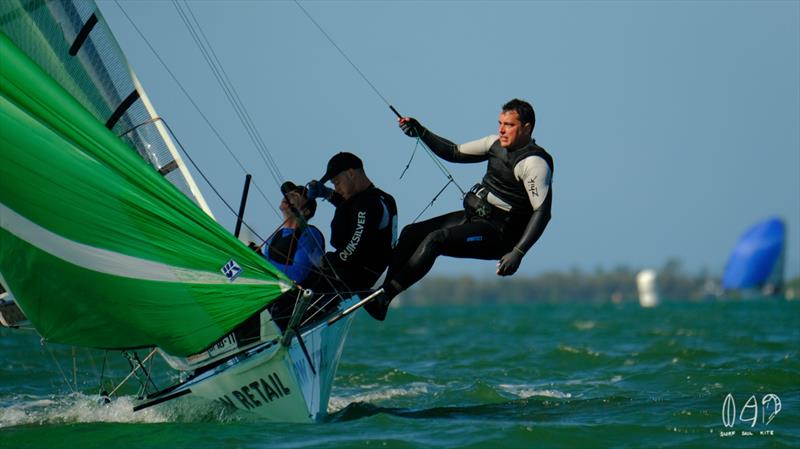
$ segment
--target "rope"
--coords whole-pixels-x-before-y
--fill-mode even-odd
[[[423,141],[422,143],[424,148],[429,156],[440,170],[450,182],[452,182],[458,188],[462,195],[462,197],[466,194],[465,190],[457,183],[452,175],[449,171],[444,164]],[[419,137],[417,137],[417,141],[421,141]]]
[[[77,390],[77,358],[76,347],[73,346],[71,349],[72,361],[72,369],[73,383],[75,387],[75,390]]]
[[[265,144],[248,111],[215,52],[202,27],[193,12],[188,2],[184,1],[188,14],[182,10],[179,2],[174,0],[173,3],[180,16],[217,80],[252,141],[266,167],[278,185],[282,184],[284,179],[277,164]]]
[[[417,216],[412,223],[416,223],[417,221],[427,209],[431,207],[438,198],[444,191],[448,186],[449,184],[454,182],[451,178],[433,198],[428,205],[424,208],[422,210]]]
[[[104,389],[103,387],[104,379],[104,375],[106,367],[108,352],[109,351],[104,351],[104,354],[102,368],[100,373],[99,384],[99,389],[98,394],[107,396],[107,394]]]
[[[123,7],[118,0],[115,0],[115,4],[119,7],[123,14],[160,63],[170,76],[204,121],[232,158],[244,173],[248,173],[243,164],[236,156],[217,130],[212,124],[208,118],[202,111],[199,106],[193,98],[188,92],[160,55],[155,49]],[[258,184],[254,181],[253,183],[263,198],[278,215],[278,213],[275,207],[265,194]],[[216,194],[221,197],[206,176],[204,178],[208,184],[214,189]],[[234,216],[239,215],[234,211]],[[184,154],[187,154],[184,148]],[[196,169],[197,165],[193,163]]]
[[[210,181],[203,171],[195,162],[191,156],[186,150],[169,125],[165,120],[161,119],[162,122],[175,140],[175,142],[187,158],[192,165],[206,182],[215,194],[234,216],[238,217],[238,213],[231,204],[227,201]],[[243,219],[242,222],[256,237],[261,238],[255,230]],[[271,202],[267,198],[267,201],[273,209],[275,209]]]
[[[422,146],[423,148],[431,158],[435,164],[446,177],[447,181],[443,188],[436,194],[427,206],[426,205],[411,223],[416,223],[428,208],[430,208],[447,187],[452,183],[460,190],[463,198],[465,193],[461,186],[457,183],[452,175],[436,156],[432,152],[426,144],[417,136],[414,148],[411,156],[407,164],[400,175],[400,179],[402,179],[404,175],[409,168],[419,146]]]
[[[402,116],[390,103],[386,98],[365,75],[322,27],[300,3],[298,0],[293,1],[330,43],[372,89],[379,98],[401,119]],[[431,206],[447,186],[452,182],[460,190],[462,197],[466,194],[463,188],[457,183],[452,175],[449,171],[439,159],[428,147],[423,141],[422,144],[423,147],[439,169],[445,175],[448,180],[444,187],[433,199],[429,204],[417,217],[414,222]],[[401,179],[409,167],[416,151],[417,146],[421,141],[417,135],[417,142],[413,151],[411,158],[400,176]]]
[[[121,387],[141,368],[142,368],[144,363],[154,356],[157,351],[157,348],[154,348],[145,358],[143,361],[139,362],[139,364],[133,368],[129,374],[108,394],[109,397],[114,395],[120,387]]]
[[[419,146],[420,141],[418,137],[415,144],[415,145],[410,158],[408,162],[402,172],[398,180],[402,180],[403,177],[409,168],[412,162],[417,150]]]
[[[45,346],[42,340],[42,345],[46,347],[46,350],[49,354],[60,372],[65,383],[69,388],[72,393],[76,393],[76,391],[66,375],[60,363],[56,358],[52,350],[49,346]]]
[[[388,101],[378,90],[373,84],[334,41],[329,35],[310,14],[299,2],[298,0],[294,0],[295,3],[316,27],[336,49],[340,54],[355,70],[361,77],[383,101],[387,105],[391,107],[391,105]]]

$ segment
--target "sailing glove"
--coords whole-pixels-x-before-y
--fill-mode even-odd
[[[518,250],[515,247],[512,251],[503,256],[500,260],[497,265],[497,274],[501,276],[509,276],[514,274],[517,270],[523,258],[523,254]]]
[[[405,117],[399,120],[399,126],[406,135],[410,137],[421,137],[424,132],[425,128],[415,119],[410,117]]]
[[[318,198],[322,198],[326,199],[330,198],[331,194],[333,193],[333,189],[327,187],[323,184],[315,180],[311,180],[306,186],[307,191],[306,196],[309,200]]]

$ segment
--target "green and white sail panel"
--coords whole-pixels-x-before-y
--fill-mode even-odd
[[[157,346],[174,355],[185,356],[206,348],[291,286],[290,280],[224,229],[156,171],[15,44],[4,32],[0,32],[0,255],[0,274],[26,316],[46,340],[96,348],[123,348]]]
[[[188,196],[208,214],[212,214],[161,119],[157,115],[94,1],[88,0],[67,1],[63,0],[1,0],[0,5],[0,28],[17,46],[65,89],[97,119],[125,141],[166,178]]]

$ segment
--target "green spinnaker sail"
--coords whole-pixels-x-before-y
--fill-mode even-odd
[[[0,31],[0,275],[35,328],[48,341],[98,348],[125,348],[158,346],[172,355],[185,356],[203,350],[291,286],[290,280],[220,226],[146,163],[28,57]],[[231,282],[220,270],[231,260],[241,267],[241,275]]]
[[[41,68],[96,118],[136,151],[168,180],[202,208],[208,215],[212,214],[173,142],[165,124],[153,109],[113,34],[96,4],[91,0],[1,0],[0,5],[0,28],[15,45]]]

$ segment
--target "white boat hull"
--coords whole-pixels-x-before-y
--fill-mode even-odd
[[[175,397],[186,394],[190,391],[192,395],[219,402],[227,406],[254,413],[269,421],[284,422],[313,422],[321,420],[326,415],[332,384],[354,313],[330,325],[325,320],[312,327],[303,329],[299,338],[294,336],[288,346],[284,346],[277,340],[257,346],[234,357],[222,364],[193,378],[171,391],[168,396]],[[359,298],[355,296],[340,304],[339,311],[343,310],[357,302]],[[301,340],[305,345],[308,357],[302,347]]]

